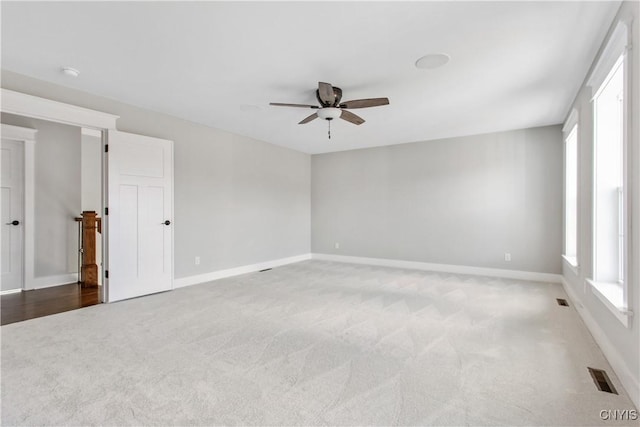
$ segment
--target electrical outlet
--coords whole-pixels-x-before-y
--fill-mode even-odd
[[[340,247],[340,243],[338,242],[337,241],[334,245],[335,249],[339,249]]]
[[[197,256],[195,258],[195,265],[199,265],[200,263],[200,258],[201,257]]]
[[[504,255],[504,259],[506,262],[510,262],[511,260],[511,254],[509,253],[505,253]]]

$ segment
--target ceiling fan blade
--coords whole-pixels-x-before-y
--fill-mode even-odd
[[[365,122],[365,120],[355,114],[350,112],[346,110],[342,110],[340,118],[347,121],[357,125],[359,125]]]
[[[327,83],[319,82],[318,85],[318,92],[319,96],[323,103],[330,104],[328,105],[333,105],[335,101],[335,96],[334,91],[332,85]]]
[[[306,108],[310,108],[317,109],[321,107],[319,107],[314,105],[302,104],[281,103],[273,103],[273,102],[268,105],[277,106],[297,107]]]
[[[388,98],[373,98],[371,99],[363,99],[347,101],[340,104],[340,108],[346,108],[351,109],[372,107],[386,105],[390,104]]]
[[[307,117],[298,123],[299,124],[305,124],[317,118],[318,118],[317,112]]]

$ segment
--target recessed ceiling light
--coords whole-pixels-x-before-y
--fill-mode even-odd
[[[68,76],[74,77],[78,77],[80,73],[77,69],[69,67],[63,67],[62,70],[63,73]]]
[[[417,60],[415,64],[416,67],[422,69],[432,69],[440,67],[448,63],[450,59],[449,55],[441,53],[436,54],[429,54],[422,57]]]

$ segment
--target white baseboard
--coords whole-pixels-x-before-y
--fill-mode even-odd
[[[625,389],[631,400],[635,404],[637,409],[640,405],[640,381],[632,372],[626,364],[614,345],[610,341],[605,333],[586,308],[578,295],[564,278],[561,279],[563,287],[583,321],[614,371]]]
[[[72,283],[77,283],[78,279],[78,273],[69,273],[67,274],[57,275],[53,276],[39,277],[34,278],[32,284],[32,289],[39,289],[52,287]]]
[[[311,259],[311,254],[304,254],[301,255],[273,260],[255,264],[242,266],[229,269],[215,271],[213,272],[176,279],[174,279],[174,289],[212,281],[224,278],[258,271],[269,268],[274,268],[280,266],[298,262]]]
[[[0,291],[0,295],[7,295],[15,293],[19,293],[23,291],[23,289],[22,288],[18,288],[16,289],[12,289]]]
[[[489,268],[444,264],[438,264],[421,262],[387,259],[348,256],[329,254],[323,254],[313,253],[312,258],[314,259],[359,264],[363,264],[390,267],[411,269],[459,274],[477,275],[495,277],[532,281],[556,283],[561,283],[561,275],[557,274],[543,273]]]

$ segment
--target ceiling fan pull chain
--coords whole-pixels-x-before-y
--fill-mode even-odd
[[[331,120],[327,120],[328,122],[328,139],[331,139]]]

